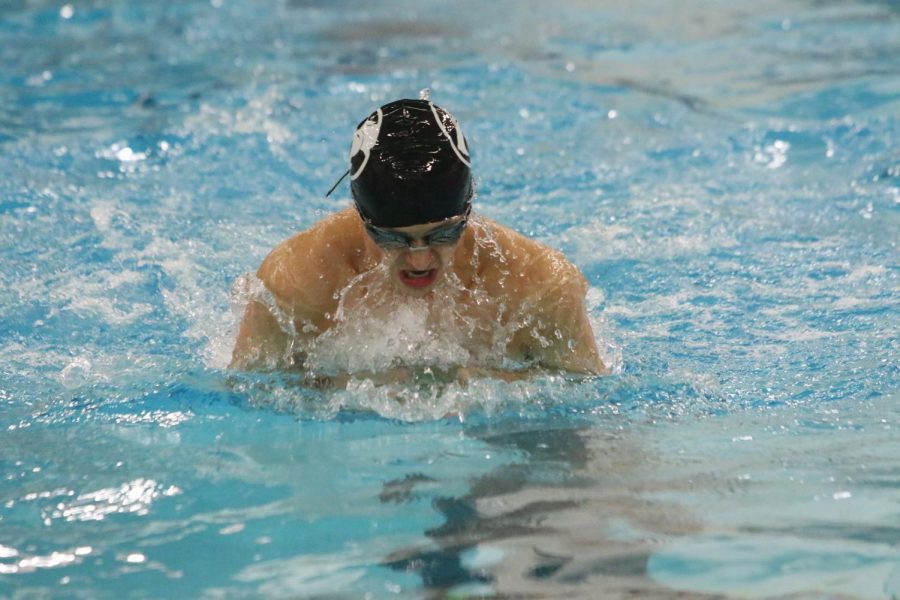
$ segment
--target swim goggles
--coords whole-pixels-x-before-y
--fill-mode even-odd
[[[414,237],[403,233],[378,227],[370,223],[367,219],[363,218],[363,224],[368,234],[377,245],[384,249],[408,249],[414,251],[426,248],[430,246],[442,246],[453,245],[460,239],[466,226],[471,209],[471,204],[463,214],[463,218],[456,222],[436,227],[421,238]],[[411,245],[418,239],[424,242],[425,246],[416,248]]]

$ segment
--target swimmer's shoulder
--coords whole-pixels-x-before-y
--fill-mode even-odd
[[[263,261],[257,272],[257,276],[283,305],[299,304],[324,309],[332,304],[335,292],[343,287],[349,279],[356,274],[356,258],[360,251],[358,218],[351,207],[327,216],[307,229],[292,236],[275,247]]]
[[[488,219],[483,219],[484,225],[490,230],[490,234],[498,249],[507,270],[525,286],[537,293],[543,287],[558,289],[564,288],[583,295],[587,290],[587,282],[580,270],[560,251],[545,245],[518,232]]]

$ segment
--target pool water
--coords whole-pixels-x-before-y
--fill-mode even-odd
[[[151,2],[11,0],[0,5],[0,396],[0,597],[521,597],[900,597],[900,62],[900,9],[896,2],[661,2],[399,2],[386,5],[296,0]],[[611,377],[584,381],[549,374],[526,382],[381,386],[360,379],[342,391],[305,390],[288,376],[235,373],[226,368],[248,281],[269,248],[349,201],[346,184],[327,200],[324,194],[344,170],[353,126],[377,105],[425,89],[460,120],[470,142],[479,191],[475,210],[565,252],[589,279],[588,307]],[[363,356],[393,351],[373,338],[343,351]]]

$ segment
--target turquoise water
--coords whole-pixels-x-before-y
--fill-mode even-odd
[[[15,1],[0,6],[0,382],[0,597],[421,597],[425,596],[688,597],[900,597],[900,349],[897,233],[900,229],[900,8],[893,2],[593,2],[399,3],[386,7],[295,0],[158,3]],[[616,374],[593,382],[546,376],[528,382],[376,388],[363,380],[344,392],[303,391],[290,380],[225,370],[243,297],[238,281],[279,241],[348,203],[346,185],[328,200],[323,194],[344,170],[352,127],[375,106],[425,88],[460,119],[470,142],[480,191],[475,210],[566,252],[591,281],[588,303],[599,344]],[[346,347],[363,356],[390,348]]]

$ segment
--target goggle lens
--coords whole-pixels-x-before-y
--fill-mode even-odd
[[[427,246],[442,246],[455,244],[460,238],[467,224],[468,212],[463,219],[454,223],[437,227],[421,238]],[[366,222],[365,227],[369,235],[377,245],[385,249],[405,249],[410,247],[417,238],[398,232],[379,228]]]

